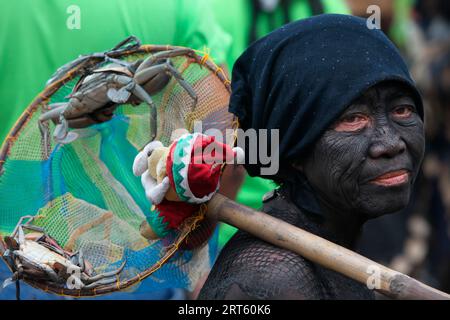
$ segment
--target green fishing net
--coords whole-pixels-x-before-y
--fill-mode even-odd
[[[160,240],[150,241],[140,236],[139,227],[151,210],[152,206],[147,199],[139,177],[133,176],[132,167],[135,156],[149,142],[150,132],[157,131],[156,139],[167,145],[171,142],[171,133],[176,129],[185,128],[192,132],[195,120],[202,120],[203,131],[213,127],[224,132],[233,125],[234,117],[227,112],[230,89],[228,81],[222,70],[213,63],[206,54],[191,54],[171,58],[172,64],[194,89],[198,97],[198,103],[192,108],[192,99],[173,77],[162,90],[152,96],[157,112],[157,128],[151,128],[150,109],[147,104],[118,106],[112,120],[83,129],[76,129],[81,138],[67,145],[56,144],[53,139],[45,146],[37,121],[50,103],[65,102],[80,78],[89,68],[102,66],[106,64],[97,58],[89,59],[60,72],[59,78],[53,81],[35,99],[17,122],[3,145],[0,157],[0,237],[10,235],[21,217],[27,215],[36,216],[32,224],[43,228],[65,250],[72,252],[82,250],[85,258],[97,274],[114,270],[125,264],[115,283],[88,290],[77,290],[24,275],[24,281],[38,288],[55,293],[74,296],[91,296],[125,289],[136,284],[150,276],[153,288],[181,287],[192,289],[196,283],[211,267],[217,254],[217,234],[202,246],[193,250],[180,250],[179,245],[201,221],[201,215],[188,221],[177,231]],[[115,55],[116,59],[132,62],[174,47],[145,45],[123,51]],[[6,244],[0,240],[0,254],[5,253]],[[56,125],[49,121],[48,128],[51,135]]]

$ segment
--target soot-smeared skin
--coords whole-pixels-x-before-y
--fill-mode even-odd
[[[277,247],[256,238],[244,232],[239,231],[225,246],[200,294],[199,299],[302,299],[306,300],[315,299],[374,299],[373,293],[364,286],[348,278],[314,264],[294,253]],[[314,222],[283,196],[278,196],[266,204],[262,210],[278,218],[309,231],[327,237],[321,233],[319,223]]]
[[[407,88],[396,82],[380,84],[368,90],[348,108],[336,123],[331,125],[316,143],[309,154],[293,164],[290,174],[282,176],[281,196],[275,198],[264,207],[264,211],[276,217],[348,248],[352,248],[363,224],[368,219],[402,210],[407,204],[424,154],[424,140],[423,123],[418,113],[414,111],[415,104]],[[244,298],[263,299],[372,299],[374,295],[365,286],[343,276],[314,264],[291,252],[273,246],[240,231],[224,248],[199,297],[205,299],[240,299]],[[299,175],[304,175],[312,189],[321,212],[316,216],[298,208],[304,208],[300,193],[300,179],[295,179]],[[410,173],[408,183],[386,186],[373,184],[373,178],[402,169]],[[357,130],[341,130],[347,116],[357,113],[364,116],[368,124]],[[393,112],[405,104],[412,111],[409,116],[400,118]]]
[[[399,83],[388,82],[380,84],[370,89],[347,109],[343,116],[359,113],[370,115],[371,122],[369,126],[358,132],[338,132],[332,127],[324,133],[315,146],[312,153],[301,166],[308,180],[323,204],[338,209],[340,215],[345,214],[350,216],[346,218],[353,221],[357,215],[362,221],[379,216],[383,214],[396,212],[404,208],[408,203],[414,181],[418,173],[424,152],[424,138],[423,123],[416,111],[408,119],[400,119],[393,117],[392,110],[402,104],[415,106],[413,99],[409,97],[409,91]],[[384,173],[399,169],[406,169],[411,172],[409,184],[388,188],[368,182]]]

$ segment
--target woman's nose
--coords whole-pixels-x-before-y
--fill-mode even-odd
[[[399,154],[403,153],[406,149],[406,144],[400,136],[394,129],[387,127],[383,127],[378,131],[373,140],[369,149],[369,156],[376,159],[381,157],[390,158],[394,157]]]

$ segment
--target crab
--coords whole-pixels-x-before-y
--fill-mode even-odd
[[[67,144],[76,140],[80,136],[76,131],[69,131],[69,128],[83,128],[98,123],[107,121],[112,118],[114,110],[121,104],[128,104],[137,105],[143,103],[149,104],[152,131],[150,139],[155,139],[156,117],[156,109],[153,103],[151,96],[163,89],[172,77],[184,88],[192,99],[194,108],[198,98],[194,90],[173,65],[171,61],[173,57],[192,54],[192,50],[188,48],[176,48],[153,54],[146,58],[130,63],[112,58],[107,55],[104,56],[104,61],[109,62],[107,65],[90,71],[80,79],[69,98],[68,102],[49,104],[39,118],[39,126],[46,146],[48,144],[49,136],[47,123],[51,119],[56,125],[53,135],[56,143]]]
[[[113,60],[115,60],[111,57],[117,54],[121,54],[130,50],[134,50],[138,49],[141,45],[140,41],[137,37],[133,36],[129,36],[117,44],[116,46],[109,50],[104,52],[99,52],[86,55],[81,55],[77,58],[69,62],[57,69],[47,82],[46,86],[52,85],[56,82],[61,80],[65,75],[73,69],[93,60],[100,61],[110,58]]]
[[[15,274],[11,278],[6,280],[3,287],[24,277],[42,281],[47,281],[61,287],[67,286],[70,289],[91,289],[96,288],[102,285],[107,285],[117,281],[116,277],[124,268],[125,262],[116,270],[109,272],[93,275],[94,271],[89,262],[83,258],[83,254],[81,250],[75,253],[65,251],[55,240],[45,233],[43,229],[30,224],[34,220],[35,216],[24,216],[19,221],[11,236],[7,236],[3,239],[8,249],[3,253],[3,257]],[[33,232],[25,233],[25,229]]]

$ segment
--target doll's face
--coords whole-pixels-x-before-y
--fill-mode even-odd
[[[344,111],[340,118],[323,134],[314,147],[311,154],[302,164],[303,170],[312,187],[321,199],[333,207],[350,212],[358,212],[366,218],[373,218],[386,213],[391,213],[401,210],[408,204],[414,181],[417,175],[424,154],[424,136],[423,123],[417,112],[416,107],[407,87],[398,82],[385,82],[372,87]]]

